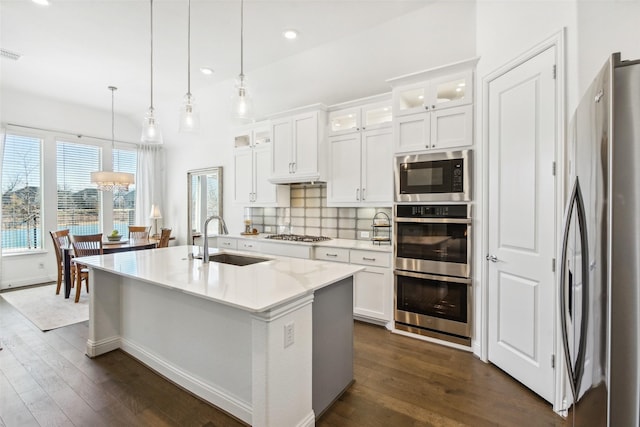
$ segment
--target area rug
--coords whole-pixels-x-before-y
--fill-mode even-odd
[[[46,331],[85,321],[89,319],[89,300],[88,295],[83,288],[78,304],[74,302],[75,298],[75,289],[72,289],[72,294],[69,299],[64,299],[63,289],[59,295],[55,294],[55,284],[53,284],[0,293],[0,297],[3,298],[40,329]]]

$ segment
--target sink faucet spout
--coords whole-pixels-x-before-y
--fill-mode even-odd
[[[218,220],[219,228],[219,234],[227,235],[228,231],[227,227],[222,217],[217,215],[213,215],[206,219],[204,224],[203,245],[203,263],[209,263],[209,256],[208,251],[209,253],[208,238],[208,225],[211,220],[216,219]]]

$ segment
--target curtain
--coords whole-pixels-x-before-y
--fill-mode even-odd
[[[153,205],[157,206],[163,216],[165,207],[164,200],[164,188],[165,172],[164,151],[162,146],[147,144],[138,145],[137,158],[136,193],[135,216],[136,225],[150,225],[155,226],[154,221],[149,218],[151,211]]]
[[[0,128],[0,181],[1,183],[2,169],[4,151],[5,139],[6,132],[4,128]],[[0,231],[0,289],[3,289],[2,282],[1,284],[3,275],[2,272],[3,268],[2,253],[2,234]],[[3,219],[2,214],[2,203],[0,203],[0,221]],[[0,188],[0,195],[2,195],[2,191],[5,189]]]

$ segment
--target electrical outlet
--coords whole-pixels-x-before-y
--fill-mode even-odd
[[[292,322],[284,325],[284,348],[286,348],[290,346],[294,343],[294,334],[295,336],[294,327],[294,323]]]
[[[370,232],[368,231],[361,231],[360,233],[360,237],[363,238],[369,238],[370,236]]]
[[[38,264],[39,269],[44,269],[44,262],[43,264],[42,262]]]

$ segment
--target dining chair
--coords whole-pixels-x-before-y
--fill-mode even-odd
[[[159,242],[157,246],[159,248],[168,247],[172,229],[168,228],[162,228]]]
[[[103,254],[102,232],[98,234],[88,235],[72,235],[72,243],[75,257],[80,257],[98,255]],[[89,290],[89,279],[88,270],[86,266],[76,263],[76,291],[75,302],[79,302],[82,280],[85,281],[87,293]]]
[[[64,261],[62,253],[62,247],[69,247],[71,244],[70,238],[69,229],[62,229],[64,230],[51,231],[49,232],[52,238],[55,250],[56,259],[57,263],[57,278],[56,295],[59,295],[64,275]],[[74,268],[72,265],[72,273],[71,277],[75,276],[74,275]]]
[[[149,226],[130,226],[132,225],[128,226],[129,234],[129,239],[149,239],[149,235],[151,227]]]

